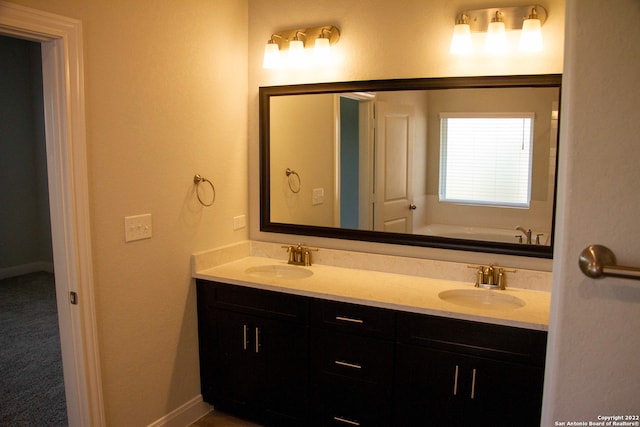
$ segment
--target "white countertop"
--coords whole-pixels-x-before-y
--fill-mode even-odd
[[[310,277],[291,279],[257,277],[246,272],[248,268],[269,265],[277,265],[288,266],[285,261],[253,256],[249,256],[210,268],[195,271],[193,276],[197,278],[255,288],[283,292],[305,296],[412,312],[538,330],[548,330],[550,302],[550,293],[546,292],[513,288],[498,292],[518,297],[525,302],[525,306],[514,309],[479,308],[462,306],[441,300],[438,296],[441,291],[453,289],[475,289],[472,283],[443,280],[399,274],[387,273],[314,264],[309,267],[297,267],[310,270],[314,273]]]

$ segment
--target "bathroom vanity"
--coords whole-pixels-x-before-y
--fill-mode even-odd
[[[473,284],[319,265],[298,268],[269,258],[247,257],[195,273],[197,286],[202,392],[204,400],[219,409],[269,425],[375,426],[456,425],[539,425],[549,304],[548,293],[515,289],[499,292],[517,296],[525,305],[515,308],[467,307],[442,300],[438,295],[452,289],[473,289]]]

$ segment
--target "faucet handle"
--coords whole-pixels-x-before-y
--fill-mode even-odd
[[[497,285],[501,291],[506,289],[506,275],[504,271],[501,267],[498,271],[497,281]]]
[[[480,287],[480,285],[484,284],[484,270],[482,266],[479,266],[479,267],[476,274],[476,280],[475,287]]]

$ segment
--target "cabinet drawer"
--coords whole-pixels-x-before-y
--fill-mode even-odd
[[[547,335],[546,331],[540,331],[454,319],[410,313],[398,313],[398,342],[426,346],[431,348],[456,352],[508,361],[531,364],[537,366],[544,366]]]
[[[320,374],[319,382],[313,385],[314,418],[316,425],[327,426],[381,426],[390,425],[391,416],[392,384],[382,384],[376,385],[354,380],[348,381],[330,374]]]
[[[297,322],[306,323],[308,318],[309,298],[290,294],[264,290],[197,279],[197,291],[198,305],[205,309],[219,308],[258,315],[265,317]]]
[[[394,346],[394,342],[324,330],[313,329],[311,347],[311,366],[312,372],[322,372],[373,383],[388,384],[392,383]]]
[[[354,304],[314,299],[311,302],[311,325],[321,327],[329,328],[339,331],[392,339],[395,332],[395,312],[391,310]]]

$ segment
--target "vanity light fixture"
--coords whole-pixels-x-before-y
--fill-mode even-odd
[[[307,35],[301,31],[297,31],[293,39],[289,42],[288,61],[289,65],[295,67],[299,67],[304,65],[305,53],[305,48],[303,40],[300,39]]]
[[[324,29],[320,34],[315,40],[314,51],[314,59],[316,63],[322,64],[330,59],[330,42],[328,37],[325,37],[324,33]]]
[[[451,54],[456,55],[472,53],[471,40],[471,33],[486,33],[485,50],[492,53],[505,52],[507,48],[506,31],[517,30],[522,30],[520,39],[519,50],[527,52],[536,52],[542,50],[542,37],[540,29],[547,19],[548,14],[545,8],[540,5],[521,6],[467,10],[457,13],[450,50]]]
[[[456,55],[467,54],[472,52],[472,46],[471,33],[468,14],[462,13],[456,20],[450,49],[450,53]]]
[[[280,67],[282,61],[279,49],[279,44],[275,43],[272,36],[268,41],[264,49],[263,64],[263,68],[268,69],[275,69]]]
[[[485,46],[485,50],[489,53],[496,54],[504,53],[506,49],[506,33],[504,20],[502,12],[496,11],[494,16],[488,26]]]
[[[519,44],[519,50],[526,52],[540,52],[543,48],[541,29],[541,21],[538,16],[537,8],[534,6],[527,18],[523,22],[522,31]]]
[[[307,66],[311,64],[307,60],[307,54],[306,50],[313,48],[313,56],[315,64],[328,64],[331,53],[331,46],[338,42],[340,35],[339,29],[334,26],[326,25],[317,27],[298,29],[284,30],[273,34],[265,46],[263,62],[263,68],[279,68],[285,65],[284,61],[280,57],[281,51],[288,50],[286,64],[295,67]]]

